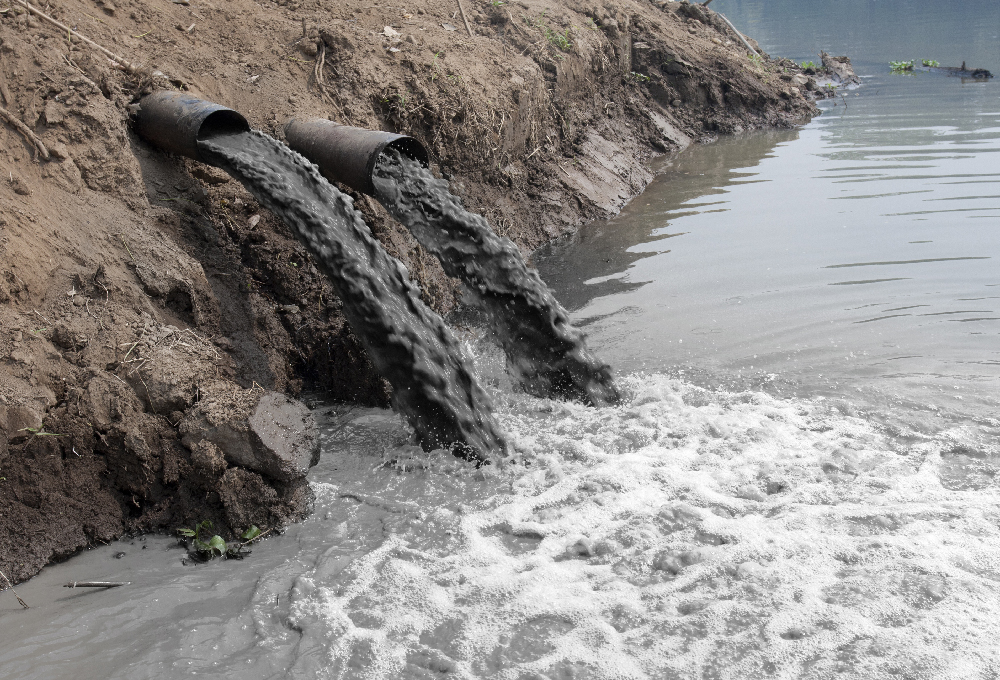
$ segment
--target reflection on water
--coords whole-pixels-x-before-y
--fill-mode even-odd
[[[902,391],[913,400],[921,389],[965,389],[990,409],[1000,376],[1000,228],[1000,176],[996,165],[1000,124],[995,83],[963,85],[959,80],[925,74],[909,77],[892,76],[881,71],[866,77],[863,89],[827,106],[823,115],[797,132],[751,134],[693,148],[670,162],[646,193],[613,220],[584,228],[579,234],[536,253],[535,264],[600,347],[621,370],[666,370],[681,364],[733,375],[771,373],[798,384],[799,394],[856,391],[856,381]]]

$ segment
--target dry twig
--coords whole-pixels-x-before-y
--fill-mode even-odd
[[[5,108],[0,107],[0,118],[2,118],[23,135],[37,148],[39,153],[43,160],[49,160],[49,152],[43,143],[28,127]]]
[[[465,26],[470,37],[475,37],[472,31],[465,12],[464,7],[461,0],[457,0],[458,4]]]
[[[142,70],[137,66],[117,55],[107,49],[56,20],[30,4],[25,0],[16,0],[21,6],[25,7],[28,11],[63,31],[69,36],[74,36],[94,48],[101,52],[110,59],[121,66],[126,71],[133,74],[139,73]]]
[[[25,609],[30,608],[17,594],[13,587],[13,585],[11,582],[1,570],[0,575],[10,588],[12,592],[15,596],[20,605]]]
[[[86,587],[101,588],[111,588],[128,585],[132,582],[115,582],[93,581],[73,581],[65,584],[63,587],[70,588]]]

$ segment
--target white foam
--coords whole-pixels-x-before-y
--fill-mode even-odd
[[[470,489],[486,494],[475,502],[444,499],[437,507],[422,507],[423,519],[389,532],[384,543],[332,577],[304,577],[295,591],[291,619],[324,654],[324,676],[396,679],[449,670],[457,677],[687,678],[692,677],[985,677],[1000,664],[997,639],[1000,617],[1000,494],[991,474],[997,444],[977,429],[958,428],[936,435],[894,432],[818,401],[778,400],[759,393],[711,392],[655,374],[626,380],[632,399],[623,407],[601,409],[508,395],[499,417],[518,446],[517,464],[491,470],[483,482],[458,468],[413,478],[413,499],[424,498],[437,475],[468,474]],[[407,495],[406,479],[394,493]]]

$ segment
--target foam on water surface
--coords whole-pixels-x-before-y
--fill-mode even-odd
[[[316,485],[319,496],[388,508],[381,543],[349,559],[322,556],[296,583],[288,621],[302,633],[295,671],[330,678],[430,677],[445,671],[456,677],[534,678],[851,677],[988,678],[1000,670],[1000,651],[994,643],[1000,613],[1000,559],[996,427],[962,424],[934,434],[903,432],[848,414],[823,400],[780,400],[758,392],[713,392],[661,374],[626,378],[630,399],[623,407],[597,409],[517,395],[504,397],[498,415],[519,452],[519,463],[483,474],[404,446],[373,446],[372,428],[392,433],[398,420],[372,412],[360,423],[341,417],[329,442],[349,445],[343,456],[388,458],[399,474],[375,499],[352,496],[351,474]]]

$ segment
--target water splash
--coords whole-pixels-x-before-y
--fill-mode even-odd
[[[389,256],[371,234],[350,199],[327,182],[313,164],[278,141],[258,131],[216,136],[198,143],[206,160],[233,175],[264,205],[288,224],[317,260],[317,265],[330,279],[342,301],[345,316],[364,345],[378,371],[392,384],[394,404],[407,418],[425,449],[450,448],[460,455],[484,459],[504,449],[503,439],[491,414],[491,402],[477,382],[459,344],[443,320],[423,304],[403,265]]]
[[[992,642],[1000,606],[994,587],[1000,576],[997,520],[1000,498],[991,470],[999,454],[993,429],[957,427],[930,435],[892,433],[862,417],[845,415],[824,400],[776,399],[758,392],[709,391],[660,375],[627,377],[623,382],[634,396],[628,404],[599,410],[515,394],[497,415],[516,438],[521,464],[495,469],[487,479],[428,503],[428,486],[456,486],[451,473],[437,468],[397,487],[385,511],[383,542],[349,563],[323,558],[296,582],[289,621],[303,632],[297,671],[307,659],[317,659],[331,678],[418,678],[445,671],[460,678],[748,678],[752,677],[949,678],[991,677],[1000,663],[1000,651]],[[371,440],[368,421],[357,424],[359,442]],[[336,492],[342,497],[355,485],[344,478]]]
[[[510,240],[496,235],[482,216],[465,210],[458,199],[449,192],[447,182],[436,178],[418,162],[389,149],[380,156],[373,178],[377,198],[395,218],[408,227],[420,244],[439,258],[446,273],[463,281],[474,298],[489,314],[493,327],[506,354],[511,371],[529,393],[539,396],[557,396],[581,400],[594,405],[616,404],[621,399],[608,365],[599,361],[586,346],[583,333],[572,326],[566,312],[536,272],[527,268],[517,246]]]

